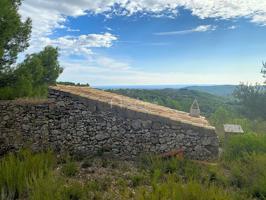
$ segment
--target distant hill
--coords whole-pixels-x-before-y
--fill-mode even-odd
[[[194,90],[184,89],[162,89],[158,90],[132,89],[119,89],[115,90],[107,90],[107,91],[116,93],[120,94],[141,100],[165,106],[182,111],[189,112],[190,107],[194,99],[198,100],[202,113],[206,116],[208,116],[215,111],[218,107],[222,106],[226,106],[228,99],[223,97],[216,96],[208,93]]]
[[[214,86],[190,86],[186,87],[186,89],[191,90],[199,91],[204,92],[206,92],[214,95],[226,97],[232,96],[232,94],[234,90],[236,87],[236,85],[216,85]]]

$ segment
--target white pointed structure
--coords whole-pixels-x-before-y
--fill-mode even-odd
[[[199,105],[196,99],[195,99],[192,104],[190,108],[190,116],[195,117],[200,117],[200,110]]]

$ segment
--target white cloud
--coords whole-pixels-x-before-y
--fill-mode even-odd
[[[67,27],[66,30],[68,32],[80,32],[80,29],[72,29],[69,27]]]
[[[196,32],[201,32],[212,31],[216,30],[216,26],[208,25],[201,25],[197,27],[192,29],[178,31],[162,32],[154,33],[154,35],[166,36],[167,35],[175,35],[184,34],[188,34]]]
[[[117,37],[109,33],[105,33],[103,34],[92,34],[76,36],[65,36],[54,39],[50,39],[49,37],[42,37],[37,40],[34,40],[32,45],[29,49],[28,52],[33,52],[39,50],[43,47],[49,45],[59,47],[60,51],[63,56],[72,55],[80,55],[87,56],[93,54],[92,48],[99,48],[101,47],[108,48],[112,46],[113,42],[117,40]]]
[[[38,41],[41,38],[51,35],[56,28],[66,28],[65,24],[67,16],[76,17],[84,15],[89,13],[96,14],[102,13],[110,17],[113,15],[131,15],[136,13],[140,13],[157,17],[162,17],[168,15],[172,17],[178,17],[178,9],[182,7],[191,11],[193,15],[203,19],[207,18],[226,19],[230,19],[244,17],[255,23],[262,25],[266,25],[266,0],[163,0],[92,0],[62,0],[58,1],[50,0],[24,0],[20,9],[20,12],[24,19],[29,16],[33,21],[33,31],[31,44]]]
[[[266,24],[266,0],[163,0],[100,0],[94,1],[96,0],[62,0],[58,1],[50,0],[25,0],[22,5],[21,12],[24,16],[28,16],[34,19],[34,24],[38,24],[40,22],[45,22],[48,28],[56,26],[62,22],[61,20],[67,16],[71,16],[75,17],[84,15],[88,12],[91,12],[95,14],[102,13],[118,15],[131,15],[137,12],[155,14],[159,14],[156,16],[161,16],[165,13],[171,14],[175,16],[178,14],[177,9],[183,7],[192,11],[192,14],[202,18],[218,18],[227,19],[239,17],[245,17],[250,18],[252,22],[263,24]],[[44,24],[42,23],[42,29],[45,30]],[[46,31],[50,31],[46,29]],[[54,20],[47,20],[52,19]]]
[[[113,70],[124,70],[122,71],[128,70],[130,69],[130,65],[128,63],[124,62],[118,61],[114,59],[106,57],[97,57],[96,62],[100,67],[102,67]]]
[[[266,0],[74,0],[24,0],[20,9],[23,19],[30,17],[33,21],[33,30],[31,40],[31,46],[28,53],[38,51],[48,44],[59,46],[62,50],[61,54],[79,54],[93,56],[93,48],[103,47],[107,48],[111,46],[117,37],[109,33],[103,34],[97,34],[81,35],[76,37],[70,36],[64,36],[59,38],[51,39],[51,36],[56,28],[63,28],[71,31],[71,27],[66,26],[67,17],[76,17],[88,14],[103,14],[109,17],[116,15],[132,15],[136,13],[140,13],[144,15],[150,15],[156,17],[163,17],[167,16],[174,17],[178,17],[178,9],[184,8],[192,12],[193,15],[203,19],[209,18],[222,19],[234,19],[243,17],[252,22],[261,25],[266,25]],[[180,82],[190,80],[197,82],[204,82],[204,80],[219,82],[213,74],[208,77],[207,75],[196,75],[177,73],[149,73],[132,69],[129,64],[110,58],[102,58],[102,55],[97,58],[93,58],[91,62],[77,63],[68,62],[65,60],[61,60],[61,64],[67,68],[61,77],[70,81],[85,80],[95,80],[99,84],[110,84],[139,83],[143,84],[148,83],[176,83],[178,79]],[[203,32],[208,30],[216,29],[209,25],[209,27],[201,26],[194,29],[188,30],[184,33],[195,32]],[[202,81],[200,76],[205,77]]]
[[[230,26],[226,29],[233,30],[237,28],[238,27],[234,25]]]

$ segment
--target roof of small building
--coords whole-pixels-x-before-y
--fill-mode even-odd
[[[224,129],[225,133],[244,133],[244,132],[241,126],[240,125],[232,124],[224,124]]]

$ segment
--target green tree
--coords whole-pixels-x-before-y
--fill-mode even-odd
[[[62,74],[63,69],[60,66],[58,60],[59,53],[58,52],[58,48],[55,48],[51,46],[47,46],[47,47],[37,55],[41,62],[43,66],[44,71],[43,72],[43,80],[42,78],[43,83],[45,83],[49,85],[53,85],[56,84],[56,80],[58,77],[61,72]]]
[[[59,65],[58,58],[58,49],[50,46],[46,46],[42,52],[29,55],[26,58],[21,64],[19,64],[12,74],[12,81],[7,86],[0,88],[0,99],[12,99],[22,97],[43,97],[47,94],[48,86],[56,83],[56,80],[62,71],[62,69]]]
[[[241,84],[236,88],[234,92],[234,96],[238,99],[238,101],[242,107],[242,113],[251,118],[261,118],[266,119],[266,90],[264,86],[258,84],[254,85],[249,85]]]
[[[3,78],[11,69],[11,65],[15,63],[17,58],[18,53],[24,51],[29,45],[28,41],[30,36],[31,30],[31,20],[28,18],[23,22],[18,12],[18,9],[21,4],[21,0],[0,0],[0,81],[4,82],[1,78],[5,79],[7,78]]]
[[[263,64],[263,66],[261,70],[261,72],[263,76],[263,78],[265,78],[264,84],[266,84],[266,62],[261,63]]]

